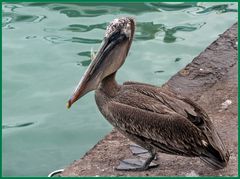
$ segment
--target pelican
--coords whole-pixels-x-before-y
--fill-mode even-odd
[[[136,144],[147,150],[150,154],[144,162],[140,163],[133,160],[125,160],[126,166],[122,168],[116,167],[116,169],[123,170],[127,170],[140,171],[149,169],[152,162],[158,152],[189,157],[198,157],[214,169],[221,169],[227,166],[229,158],[229,153],[209,117],[205,111],[197,104],[191,100],[160,87],[148,84],[128,81],[121,85],[116,82],[115,78],[117,71],[123,64],[128,54],[134,36],[135,28],[135,22],[133,18],[129,17],[125,17],[113,20],[107,28],[103,41],[99,50],[92,60],[68,102],[66,107],[70,108],[73,103],[89,92],[95,90],[95,98],[97,106],[104,117],[120,132]]]

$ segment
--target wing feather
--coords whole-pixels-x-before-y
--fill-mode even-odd
[[[112,117],[112,119],[120,130],[124,131],[130,135],[137,137],[166,153],[190,156],[199,156],[206,162],[215,168],[222,168],[226,166],[229,159],[229,153],[207,114],[202,108],[191,100],[161,88],[154,87],[154,86],[135,83],[130,82],[125,84],[123,92],[118,95],[114,100],[109,103],[108,107]]]
[[[108,104],[108,109],[111,114],[111,116],[117,125],[116,127],[123,131],[127,132],[130,135],[134,135],[140,138],[142,138],[153,146],[157,147],[161,149],[166,153],[171,153],[181,155],[196,156],[200,155],[204,147],[202,140],[206,140],[206,139],[198,128],[194,126],[191,122],[180,115],[176,114],[173,115],[161,114],[156,113],[137,108],[124,104],[113,101]]]

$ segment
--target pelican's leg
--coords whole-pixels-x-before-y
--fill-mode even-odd
[[[129,145],[130,147],[130,151],[131,149],[132,154],[140,157],[147,158],[151,155],[149,151],[140,146],[136,144],[133,143]],[[156,160],[157,158],[157,154],[154,159]]]
[[[157,167],[159,165],[151,162],[155,158],[156,154],[155,152],[150,152],[150,156],[144,161],[143,159],[127,159],[120,161],[120,164],[115,168],[116,170],[133,171],[143,171],[153,167]]]
[[[139,145],[135,145],[134,146],[139,148],[134,152],[140,152],[140,153],[149,151],[149,155],[147,155],[144,158],[138,159],[127,159],[120,161],[120,164],[114,169],[118,170],[137,171],[142,171],[146,170],[150,168],[156,167],[159,165],[151,161],[154,160],[156,156],[156,152],[154,148],[152,148],[152,146],[147,143],[140,138],[134,135],[124,132],[123,134],[131,140]],[[143,146],[147,149],[142,148],[144,147],[139,147],[141,146]],[[140,148],[141,150],[142,151],[138,151]],[[131,148],[131,144],[130,147],[131,151],[132,150]],[[144,159],[146,157],[145,161]]]

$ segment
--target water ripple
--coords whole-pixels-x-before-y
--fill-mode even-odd
[[[43,15],[42,16],[24,15],[20,15],[15,13],[9,12],[11,13],[7,12],[9,13],[5,12],[3,12],[3,17],[4,21],[2,22],[7,23],[22,22],[40,22],[44,19],[47,17]]]
[[[203,23],[195,24],[189,24],[177,26],[169,29],[168,28],[164,29],[165,35],[163,39],[164,42],[167,43],[172,43],[176,41],[177,37],[174,34],[179,31],[187,32],[191,32],[201,28],[202,26],[206,24],[204,21]],[[179,37],[178,38],[184,40],[183,38]]]
[[[97,44],[102,42],[102,40],[94,39],[82,38],[78,37],[74,37],[70,38],[70,39],[54,35],[50,35],[48,36],[42,37],[46,40],[54,44],[58,44],[66,42],[80,43],[89,44]]]
[[[174,11],[186,9],[194,7],[198,7],[197,2],[191,2],[177,3],[173,2],[175,3],[164,3],[158,2],[160,3],[151,3],[151,5],[162,10],[169,11]]]
[[[67,27],[60,29],[63,30],[75,32],[86,32],[90,31],[94,29],[100,29],[105,30],[107,26],[107,23],[100,23],[102,24],[97,24],[86,26],[88,25],[74,24],[70,25]]]
[[[53,4],[49,3],[28,3],[28,6],[39,6],[43,7],[44,6],[54,11],[59,11],[59,13],[64,14],[69,17],[95,17],[107,14],[114,14],[117,12],[127,13],[132,14],[136,14],[134,15],[141,14],[146,12],[150,12],[159,11],[158,9],[153,6],[149,3],[63,3],[57,3]]]
[[[177,39],[181,40],[185,40],[181,37],[176,37],[175,35],[178,31],[187,32],[191,32],[199,29],[207,23],[205,22],[194,24],[187,23],[187,24],[180,25],[173,27],[168,27],[167,25],[163,24],[157,24],[153,22],[138,22],[134,40],[139,41],[151,40],[156,38],[163,33],[163,42],[168,43],[172,43],[176,41]],[[72,24],[67,27],[62,28],[58,30],[59,29],[51,28],[44,28],[45,33],[46,32],[68,31],[75,32],[88,32],[97,29],[105,30],[107,25],[107,23],[102,23],[98,24],[88,25],[76,24]],[[102,39],[93,39],[78,37],[67,38],[58,36],[56,35],[48,35],[50,36],[45,36],[44,39],[51,42],[52,43],[57,44],[67,42],[79,43],[88,44],[98,44],[102,42]]]
[[[50,35],[48,36],[43,37],[43,39],[50,42],[54,44],[58,44],[63,43],[67,40],[62,37],[54,35]]]
[[[155,24],[152,22],[141,22],[137,24],[138,28],[137,29],[135,39],[138,40],[148,40],[155,39],[157,34],[162,33],[164,33],[163,41],[166,43],[171,43],[176,41],[177,37],[174,36],[175,33],[179,31],[190,32],[194,31],[198,29],[199,29],[207,23],[204,22],[196,24],[185,24],[177,26],[170,28],[163,24]],[[179,39],[183,39],[184,38],[178,37]]]
[[[206,5],[201,5],[200,3],[194,2],[190,2],[178,3],[172,2],[164,3],[158,2],[160,3],[148,3],[153,7],[160,9],[158,10],[171,11],[185,10],[187,9],[196,10],[198,11],[194,13],[201,14],[203,14],[213,12],[223,13],[232,12],[238,12],[237,8],[229,8],[229,5],[231,4],[223,4],[213,5],[209,7],[206,7]]]
[[[87,60],[77,61],[77,65],[82,66],[88,66],[91,62],[91,52],[89,51],[84,51],[77,54],[77,55],[89,58]]]
[[[141,14],[147,12],[172,11],[177,11],[189,9],[191,10],[186,13],[195,14],[201,14],[213,12],[223,13],[232,12],[238,12],[237,8],[229,8],[229,4],[223,4],[213,5],[207,8],[206,5],[201,5],[201,3],[193,2],[186,2],[182,3],[170,2],[166,3],[160,2],[154,2],[152,3],[21,3],[21,5],[7,4],[3,5],[3,12],[14,12],[16,8],[22,7],[24,5],[26,6],[43,7],[47,8],[53,11],[57,11],[61,14],[65,14],[68,17],[95,17],[108,14],[115,14],[118,12],[132,14],[136,15]],[[40,17],[30,17],[27,15],[19,15],[15,13],[17,20],[15,21],[25,21],[29,22],[35,18],[42,18]],[[195,11],[197,7],[197,12],[192,13],[191,11]]]
[[[83,56],[90,58],[91,56],[91,52],[89,51],[84,51],[79,53],[76,55]]]
[[[94,9],[90,10],[92,9],[73,9],[66,7],[61,6],[60,11],[59,8],[60,7],[54,8],[52,9],[54,10],[58,9],[60,13],[60,14],[64,14],[69,17],[95,17],[100,15],[101,14],[103,15],[109,13],[107,10],[107,9],[98,10],[94,8]]]
[[[162,30],[166,27],[162,24],[155,24],[152,22],[140,22],[136,24],[138,25],[137,26],[135,39],[138,40],[150,40],[155,38],[155,34],[160,31],[164,31]]]
[[[97,44],[102,42],[102,40],[94,39],[83,38],[75,37],[71,37],[73,38],[65,41],[70,41],[75,43],[79,43],[92,44]]]
[[[2,28],[8,29],[12,29],[9,27],[13,27],[11,26],[10,25],[10,24],[13,18],[9,16],[3,16],[2,19]]]
[[[158,71],[154,71],[154,73],[163,73],[165,71],[163,70],[156,70]]]
[[[229,8],[229,5],[227,4],[223,4],[219,5],[214,5],[210,7],[206,8],[203,8],[205,9],[196,13],[201,14],[207,13],[214,12],[214,11],[220,13],[234,12],[238,12],[238,10],[236,9]]]
[[[37,23],[38,23],[42,21],[48,17],[44,15],[39,15],[41,16],[37,16],[37,18],[32,22]]]
[[[187,32],[191,32],[199,29],[207,23],[204,22],[196,24],[185,24],[173,27],[168,27],[167,25],[163,24],[156,24],[152,22],[138,22],[136,31],[135,38],[134,40],[139,41],[151,40],[157,38],[158,38],[159,34],[164,34],[163,37],[163,42],[168,43],[172,43],[176,41],[177,39],[181,40],[185,39],[181,37],[176,37],[175,35],[178,31]],[[60,43],[62,43],[68,41],[77,43],[92,44],[97,44],[102,42],[102,40],[98,39],[92,39],[76,37],[72,37],[71,39],[68,39],[54,35],[50,35],[52,36],[48,36],[44,37],[44,39],[51,42],[55,44]],[[70,25],[67,27],[60,29],[61,30],[76,32],[88,32],[92,30],[97,28],[100,29],[105,30],[107,23],[103,23],[99,24],[92,25],[86,26],[88,25],[74,24]],[[51,29],[45,30],[47,29],[44,30],[48,32],[57,31],[57,29]]]
[[[30,15],[26,13],[24,14],[20,14],[16,12],[16,9],[19,8],[23,8],[23,5],[21,4],[3,4],[2,7],[3,12],[2,13],[2,28],[7,29],[15,29],[13,25],[14,23],[25,22],[38,23],[42,21],[47,18],[45,15]]]
[[[34,39],[38,37],[35,35],[31,36],[26,36],[25,39]]]
[[[25,22],[38,23],[42,21],[47,18],[47,17],[43,15],[38,16],[34,15],[36,16],[30,15],[20,15],[16,13],[10,12],[3,12],[2,17],[2,27],[6,29],[10,29],[14,28],[13,27],[12,24],[21,22]],[[12,27],[12,28],[10,28],[8,27]]]
[[[77,65],[82,66],[88,66],[91,62],[91,60],[83,60],[81,61],[77,61]]]
[[[14,12],[15,10],[15,9],[23,7],[21,4],[9,4],[3,3],[2,8],[3,12]]]
[[[20,124],[6,125],[2,125],[2,129],[16,128],[25,127],[29,126],[34,124],[34,122],[28,122]]]
[[[181,60],[183,58],[178,57],[173,61],[177,62]]]

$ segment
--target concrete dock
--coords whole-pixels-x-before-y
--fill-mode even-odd
[[[129,147],[130,141],[118,132],[115,129],[99,142],[80,159],[75,161],[63,171],[62,176],[234,176],[238,175],[238,102],[237,98],[238,94],[238,66],[237,62],[238,58],[238,25],[236,23],[225,32],[189,64],[172,77],[163,87],[190,98],[202,106],[210,116],[214,124],[230,153],[230,158],[228,166],[224,169],[215,171],[207,166],[198,158],[191,158],[158,153],[158,159],[154,162],[160,165],[147,171],[135,172],[117,171],[113,168],[118,165],[120,159],[137,157],[131,154]]]

